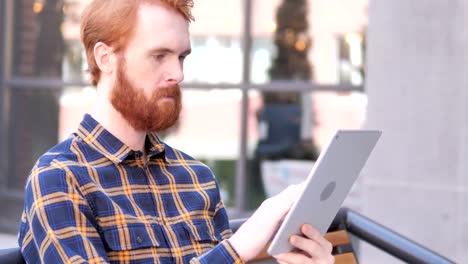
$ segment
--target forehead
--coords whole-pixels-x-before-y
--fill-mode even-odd
[[[136,27],[134,34],[131,39],[129,45],[136,44],[141,48],[152,48],[161,46],[174,49],[175,50],[184,50],[190,47],[189,32],[189,23],[181,14],[162,3],[156,4],[148,4],[142,3],[139,8],[138,11]]]

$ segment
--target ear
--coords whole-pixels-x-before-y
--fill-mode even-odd
[[[99,42],[95,44],[94,49],[94,55],[97,65],[103,73],[108,73],[108,74],[112,73],[115,68],[115,61],[116,63],[115,55],[111,47],[102,42]]]

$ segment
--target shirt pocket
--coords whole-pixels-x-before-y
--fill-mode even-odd
[[[200,219],[196,219],[191,222],[184,223],[184,228],[186,232],[190,235],[191,239],[197,242],[202,243],[217,244],[222,241],[222,237],[220,233],[216,230],[214,224],[212,220]]]
[[[155,247],[159,247],[165,244],[162,235],[161,226],[133,223],[129,224],[112,227],[107,228],[103,230],[103,236],[104,242],[109,249],[113,251],[117,251],[132,250]]]

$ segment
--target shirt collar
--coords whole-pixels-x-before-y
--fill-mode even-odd
[[[126,159],[133,151],[126,145],[108,131],[90,115],[86,113],[78,129],[77,134],[84,142],[95,149],[107,158],[115,163],[120,163]],[[165,147],[164,143],[158,138],[156,134],[150,133],[146,135],[145,148],[148,158],[160,154],[162,154],[164,158]]]
[[[165,145],[159,138],[156,134],[157,133],[148,133],[146,139],[145,146],[146,152],[149,158],[154,157],[152,156],[161,155],[165,160]]]

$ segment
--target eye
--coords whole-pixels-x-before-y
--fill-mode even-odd
[[[166,54],[165,53],[161,53],[159,54],[155,54],[151,57],[155,58],[153,59],[157,61],[162,61],[166,56]]]
[[[187,56],[185,55],[181,56],[179,56],[179,60],[180,62],[184,62],[184,60],[185,60]]]

